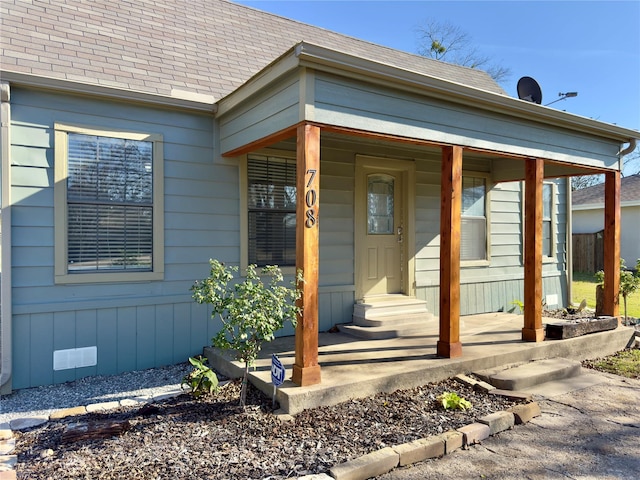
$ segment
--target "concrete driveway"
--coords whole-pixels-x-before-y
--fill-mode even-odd
[[[404,468],[398,468],[378,478],[382,480],[467,479],[640,479],[640,381],[590,371],[573,382],[569,380],[540,385],[532,389],[543,413],[528,423],[503,432],[465,450],[458,450],[442,458],[427,461]]]

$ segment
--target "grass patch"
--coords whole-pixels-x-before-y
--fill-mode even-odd
[[[583,361],[585,367],[608,373],[614,374],[629,378],[640,379],[640,349],[637,348],[624,350],[613,355],[600,359]]]
[[[596,303],[596,286],[598,283],[593,274],[575,272],[573,275],[572,292],[573,296],[572,303],[576,305],[580,303],[582,299],[586,299],[588,308],[595,309]],[[628,316],[633,317],[640,318],[640,292],[636,292],[627,297],[627,312]],[[620,299],[620,315],[624,316],[624,305],[622,297]]]

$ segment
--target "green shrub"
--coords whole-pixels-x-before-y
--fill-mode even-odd
[[[202,395],[213,393],[218,389],[218,379],[214,371],[205,365],[207,359],[200,356],[196,357],[190,357],[189,362],[194,366],[194,370],[183,377],[180,387],[184,389],[185,385],[190,388],[191,392],[190,393],[196,398]]]
[[[276,266],[266,266],[262,271],[262,275],[270,278],[266,284],[256,271],[256,265],[248,265],[244,281],[234,282],[234,272],[239,271],[236,266],[227,267],[217,260],[210,260],[210,275],[205,280],[195,282],[191,289],[196,303],[212,305],[212,319],[219,317],[222,322],[222,328],[212,339],[213,345],[221,349],[234,351],[236,359],[244,363],[245,367],[239,405],[244,406],[246,398],[246,390],[249,368],[256,360],[264,342],[272,341],[275,337],[275,332],[282,328],[287,320],[295,326],[298,313],[301,309],[295,304],[302,294],[296,285],[303,280],[300,271],[290,288],[282,285],[283,277],[280,269]]]
[[[622,295],[623,299],[625,320],[628,320],[627,298],[640,289],[640,259],[637,260],[636,264],[635,271],[630,271],[626,269],[625,261],[621,257],[620,262],[619,295]],[[604,271],[600,271],[596,272],[595,276],[599,283],[604,283]]]
[[[471,403],[454,392],[445,392],[436,398],[441,404],[445,410],[452,409],[467,410],[473,408]]]

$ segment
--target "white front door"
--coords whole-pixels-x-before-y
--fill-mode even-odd
[[[363,290],[364,296],[385,294],[400,293],[402,288],[401,250],[404,224],[401,220],[402,204],[400,191],[402,183],[397,172],[387,172],[379,170],[366,169],[365,181],[367,188],[365,201],[366,209],[363,215],[366,219],[366,233],[363,247],[364,263]]]
[[[405,162],[394,165],[394,160],[360,163],[356,167],[356,293],[358,300],[369,296],[401,293],[408,294],[406,271],[407,267],[406,240],[407,207],[406,186],[408,176]]]

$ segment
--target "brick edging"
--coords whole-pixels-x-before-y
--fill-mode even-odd
[[[526,424],[533,418],[541,415],[541,410],[539,405],[536,401],[517,405],[505,411],[496,412],[482,417],[476,422],[442,434],[423,438],[392,447],[386,447],[382,449],[332,467],[329,472],[330,478],[337,480],[361,480],[385,474],[399,466],[403,466],[433,458],[439,458],[461,448],[466,448],[500,432],[510,429],[515,425]],[[301,477],[297,480],[306,479]]]

